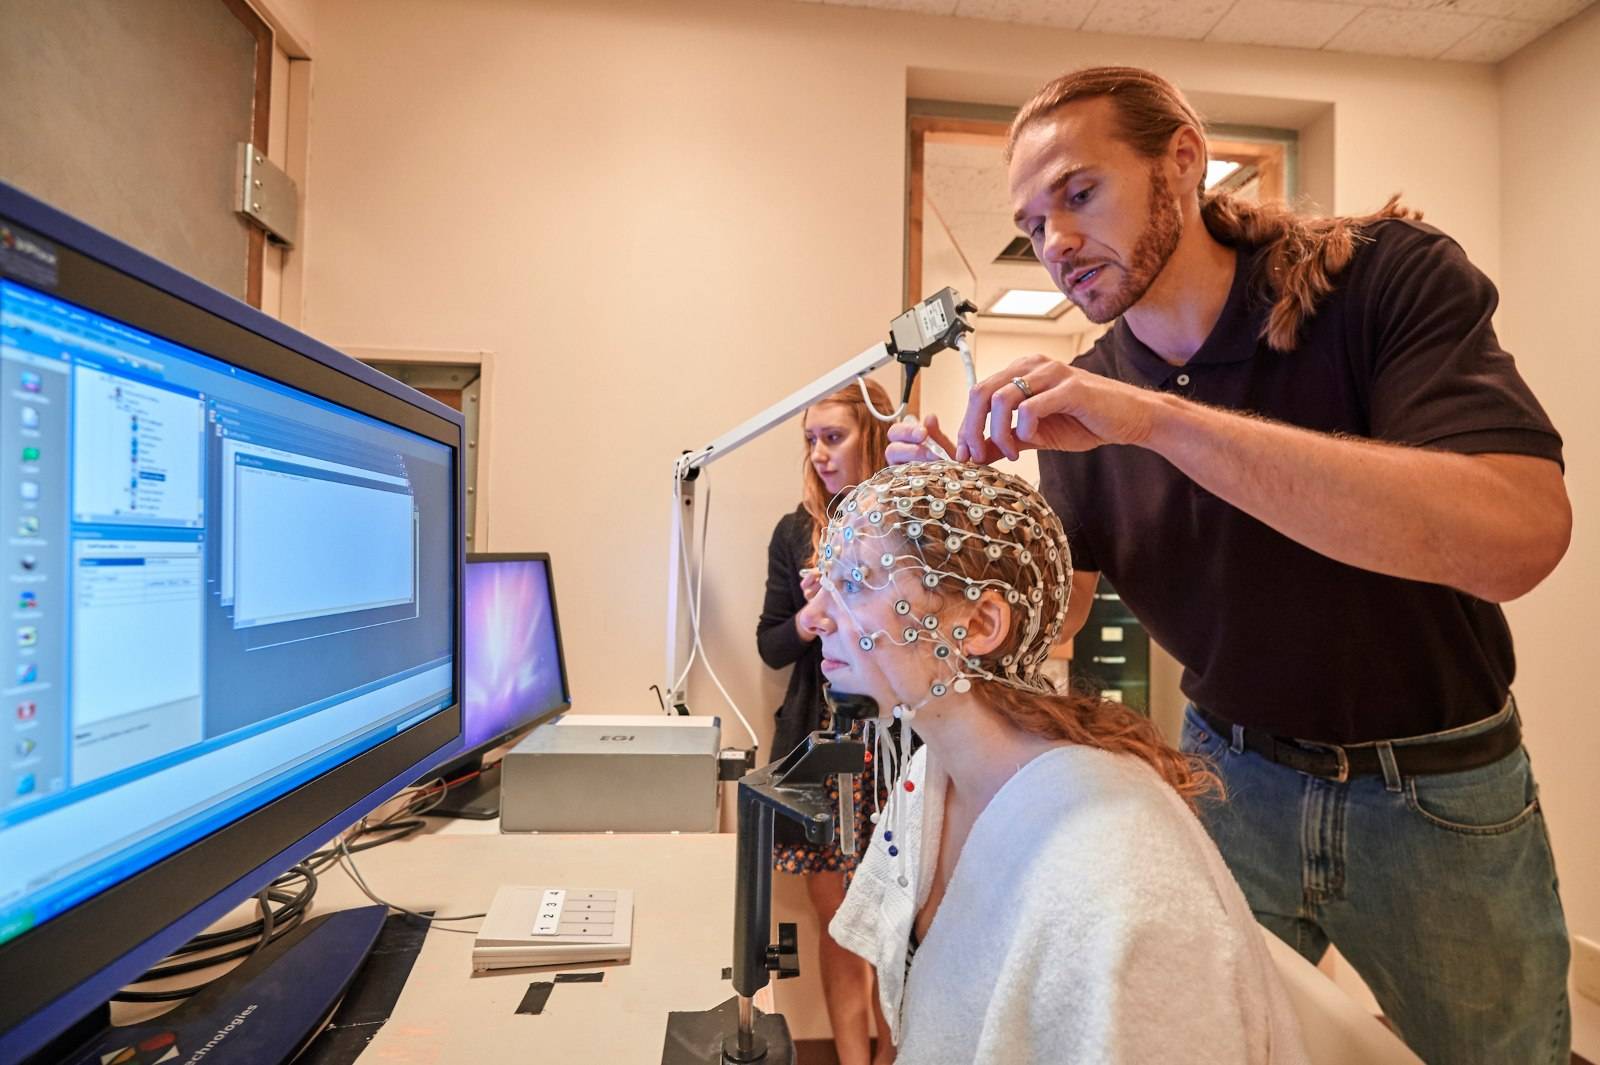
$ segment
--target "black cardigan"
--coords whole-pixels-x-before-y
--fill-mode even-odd
[[[776,761],[801,743],[808,734],[820,727],[823,711],[820,640],[805,641],[796,630],[793,620],[805,603],[798,570],[810,563],[812,552],[812,520],[803,505],[777,522],[769,546],[768,572],[763,610],[757,626],[757,647],[763,662],[774,670],[794,665],[784,700],[778,710],[770,757]]]

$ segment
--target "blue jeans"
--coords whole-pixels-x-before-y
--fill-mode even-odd
[[[1368,984],[1396,1032],[1430,1065],[1565,1065],[1570,1059],[1571,1022],[1566,985],[1570,949],[1549,842],[1525,748],[1487,766],[1449,774],[1402,776],[1380,749],[1387,772],[1339,784],[1273,763],[1213,732],[1190,706],[1185,714],[1181,748],[1208,758],[1226,786],[1226,801],[1202,803],[1201,816],[1261,923],[1314,963],[1332,942]],[[1457,736],[1490,728],[1516,710],[1510,702],[1498,715],[1448,733]]]

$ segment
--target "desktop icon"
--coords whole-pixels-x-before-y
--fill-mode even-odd
[[[36,447],[29,446],[22,448],[22,456],[21,461],[28,463],[38,462],[40,455],[40,449]]]
[[[21,647],[31,647],[36,645],[38,641],[38,631],[37,626],[19,626],[16,631],[17,645]]]
[[[19,593],[18,610],[33,610],[38,608],[38,601],[36,593],[31,590],[21,590]]]
[[[19,482],[19,494],[21,499],[25,501],[35,501],[39,499],[40,493],[40,487],[38,482],[28,481]]]
[[[39,393],[42,389],[42,378],[39,373],[31,371],[22,371],[20,375],[20,384],[23,391],[34,393]]]
[[[26,662],[18,664],[16,668],[16,679],[18,684],[31,684],[37,682],[39,673],[37,663]]]
[[[38,534],[40,527],[39,518],[35,515],[24,515],[18,519],[17,536],[32,536]]]
[[[15,716],[18,721],[23,722],[34,720],[37,714],[37,706],[36,702],[30,700],[17,703],[15,711]]]
[[[25,429],[37,429],[40,423],[39,410],[33,407],[25,406],[21,408],[21,416],[20,414],[21,426]]]
[[[37,746],[37,742],[30,738],[25,737],[17,740],[15,747],[15,752],[17,757],[26,757],[34,751]]]
[[[36,780],[35,775],[30,773],[22,776],[18,779],[16,787],[16,795],[21,796],[30,794],[36,789]]]
[[[22,570],[30,572],[37,568],[38,562],[37,556],[29,554],[21,556],[18,561]]]

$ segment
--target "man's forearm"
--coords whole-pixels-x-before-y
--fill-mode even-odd
[[[1444,584],[1495,602],[1523,595],[1547,575],[1564,553],[1570,534],[1570,509],[1557,465],[1547,460],[1513,455],[1461,455],[1323,434],[1159,395],[1147,445],[1208,491],[1310,549],[1352,566],[1409,579]]]

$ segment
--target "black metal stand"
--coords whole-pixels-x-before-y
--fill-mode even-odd
[[[500,797],[501,767],[499,763],[481,770],[478,776],[473,779],[449,788],[439,803],[425,811],[428,816],[460,818],[478,820],[488,820],[500,817]]]
[[[771,882],[774,815],[779,813],[800,823],[810,844],[829,844],[839,835],[842,844],[854,848],[853,775],[865,770],[865,745],[847,736],[851,719],[835,706],[835,724],[843,733],[816,732],[781,761],[742,777],[737,794],[737,866],[732,984],[737,996],[711,1011],[670,1013],[662,1065],[789,1065],[794,1059],[793,1043],[781,1016],[762,1014],[754,1008],[752,997],[770,982],[773,972],[780,979],[799,975],[795,926],[782,924],[777,945],[771,942]],[[826,785],[829,777],[838,777],[840,798],[837,807],[827,798]],[[718,1050],[706,1042],[707,1031],[724,1033]]]

